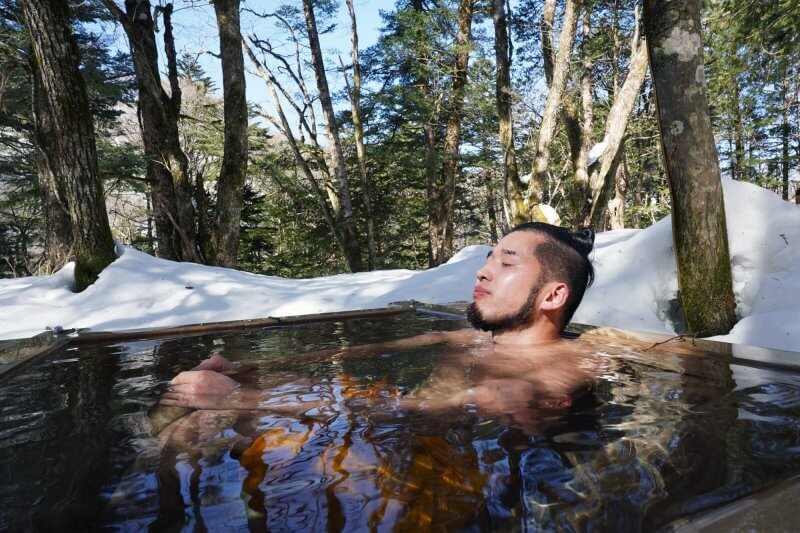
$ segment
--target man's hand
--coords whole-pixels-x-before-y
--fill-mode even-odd
[[[238,383],[229,377],[211,370],[194,370],[179,373],[171,382],[169,390],[164,393],[160,402],[163,405],[188,407],[200,409],[211,409],[222,407],[225,402],[238,387]]]
[[[237,365],[231,362],[219,355],[213,355],[196,366],[193,370],[197,371],[202,370],[209,370],[217,372],[224,372],[236,369]]]

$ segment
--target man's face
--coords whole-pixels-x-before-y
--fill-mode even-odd
[[[534,254],[536,247],[546,239],[538,233],[525,231],[517,231],[509,234],[502,238],[490,253],[485,264],[477,273],[477,279],[473,294],[474,301],[468,309],[468,318],[475,328],[491,331],[520,328],[529,325],[533,322],[541,272],[541,266]]]

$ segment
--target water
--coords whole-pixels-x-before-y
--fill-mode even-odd
[[[464,328],[463,321],[409,314],[388,319],[364,319],[183,338],[147,340],[69,349],[0,384],[0,529],[164,529],[377,530],[418,528],[532,530],[649,530],[736,499],[800,472],[800,375],[733,364],[718,357],[684,356],[587,341],[569,341],[567,355],[541,350],[525,354],[500,353],[484,342],[457,347],[433,346],[386,350],[370,357],[304,356],[309,351],[404,338],[420,333]],[[156,437],[150,436],[145,417],[175,374],[214,354],[234,360],[265,359],[255,385],[263,389],[262,407],[298,405],[293,414],[246,410],[200,410],[168,426]],[[565,402],[560,392],[564,383],[582,382],[586,389]]]

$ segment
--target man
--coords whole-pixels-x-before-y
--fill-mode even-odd
[[[594,235],[591,229],[576,233],[544,223],[534,222],[518,226],[501,239],[488,255],[486,263],[478,270],[473,299],[466,316],[477,330],[432,333],[385,343],[347,348],[341,355],[348,357],[365,356],[389,350],[444,343],[453,346],[486,343],[467,357],[463,349],[442,360],[426,385],[402,401],[401,408],[439,411],[470,404],[485,412],[502,414],[535,432],[538,413],[530,411],[531,407],[567,408],[575,393],[585,389],[592,376],[581,354],[576,354],[562,343],[561,333],[577,308],[587,287],[593,282],[594,271],[588,256],[593,247]],[[259,362],[231,363],[218,355],[203,362],[193,370],[177,374],[161,401],[161,405],[200,408],[264,408],[267,393],[253,383],[252,372]],[[318,406],[302,405],[280,406],[267,401],[271,412],[292,414]],[[332,354],[318,352],[312,357],[324,357]]]

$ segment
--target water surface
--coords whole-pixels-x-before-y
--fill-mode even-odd
[[[432,526],[452,529],[647,530],[730,501],[800,472],[800,378],[797,374],[733,364],[719,357],[682,356],[590,341],[570,341],[566,362],[594,373],[585,390],[566,403],[545,401],[495,403],[492,410],[470,402],[448,409],[414,408],[414,401],[428,398],[433,405],[458,391],[431,394],[447,365],[461,370],[465,388],[486,383],[487,369],[524,375],[524,364],[495,367],[486,342],[458,347],[432,346],[389,351],[349,360],[343,353],[310,358],[302,354],[322,349],[384,341],[432,331],[464,328],[462,320],[407,314],[388,319],[363,319],[182,338],[147,340],[67,349],[0,384],[0,525],[10,528],[217,529],[415,529]],[[176,373],[188,369],[214,353],[233,360],[260,359],[267,361],[257,378],[264,391],[263,410],[204,410],[179,419],[153,438],[145,416]],[[542,388],[562,378],[558,371],[568,364],[532,352],[530,361],[541,359]],[[291,415],[269,411],[275,405],[298,405]]]

